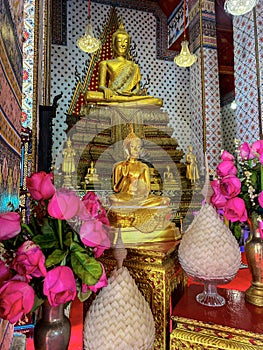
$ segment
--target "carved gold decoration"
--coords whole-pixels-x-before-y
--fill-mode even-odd
[[[238,350],[253,350],[263,348],[263,335],[220,325],[206,323],[181,317],[172,316],[172,320],[175,321],[176,325],[171,334],[170,341],[170,350],[187,349],[205,350],[216,349],[221,350],[225,349]]]

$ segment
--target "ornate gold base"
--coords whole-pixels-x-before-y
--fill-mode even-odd
[[[181,238],[181,236],[179,228],[175,227],[174,223],[172,223],[163,230],[155,230],[149,233],[144,233],[139,231],[133,227],[125,228],[121,229],[121,235],[123,243],[127,246],[139,246],[142,244],[149,243],[168,242],[175,241]],[[116,229],[113,243],[115,244],[117,239],[117,235],[118,233]]]
[[[260,282],[254,283],[252,281],[252,285],[246,290],[245,295],[245,300],[250,303],[257,306],[263,307],[263,283],[258,283]]]

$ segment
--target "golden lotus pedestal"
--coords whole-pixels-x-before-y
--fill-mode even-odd
[[[238,290],[218,289],[219,293],[226,299],[226,305],[219,307],[212,307],[204,306],[197,302],[195,298],[198,293],[202,291],[203,286],[197,285],[190,285],[185,291],[184,295],[175,307],[172,313],[173,329],[170,338],[170,350],[192,349],[205,350],[209,350],[213,349],[218,350],[250,350],[263,349],[263,309],[245,301],[245,293]]]
[[[160,242],[150,243],[132,247],[127,247],[127,256],[123,263],[128,269],[131,275],[134,279],[139,289],[149,303],[155,320],[156,333],[154,345],[154,350],[160,349],[162,350],[169,349],[170,322],[171,312],[172,308],[182,295],[186,281],[186,277],[179,265],[178,258],[178,252],[179,240],[167,242]],[[113,249],[104,252],[103,258],[99,258],[104,265],[108,276],[116,265],[116,261],[113,256]]]

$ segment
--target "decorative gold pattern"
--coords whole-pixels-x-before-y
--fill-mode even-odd
[[[170,341],[170,350],[193,349],[197,350],[222,349],[248,350],[259,349],[263,348],[263,335],[220,325],[206,323],[181,317],[172,316],[172,320],[176,322],[176,326],[171,334]]]

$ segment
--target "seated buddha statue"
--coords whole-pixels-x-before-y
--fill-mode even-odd
[[[130,125],[130,132],[123,142],[124,151],[127,155],[127,159],[115,164],[113,171],[113,189],[115,193],[111,195],[109,199],[111,206],[130,206],[145,207],[167,206],[170,202],[170,198],[150,194],[151,189],[150,186],[150,170],[147,164],[139,160],[142,149],[142,141],[133,131],[132,125]]]
[[[170,198],[153,194],[151,193],[150,182],[150,171],[148,165],[140,160],[140,154],[142,150],[142,141],[133,131],[132,125],[130,125],[130,131],[123,143],[124,150],[127,155],[126,159],[114,165],[112,178],[113,182],[113,189],[114,193],[109,196],[109,201],[110,205],[108,215],[110,222],[113,227],[122,227],[122,237],[125,243],[134,243],[150,241],[170,240],[174,239],[174,229],[170,221],[171,217]]]
[[[133,106],[162,106],[163,103],[161,99],[150,96],[146,94],[145,90],[140,88],[141,75],[139,66],[132,61],[128,59],[130,46],[130,37],[124,28],[123,23],[121,23],[118,29],[112,36],[112,46],[114,55],[112,59],[101,61],[99,65],[99,75],[98,77],[99,83],[98,91],[87,91],[86,96],[86,101],[98,104],[99,105],[110,105]]]
[[[87,173],[85,177],[85,180],[86,184],[90,183],[97,182],[99,181],[99,177],[97,173],[97,171],[94,165],[94,163],[92,160],[89,169],[88,167]]]

